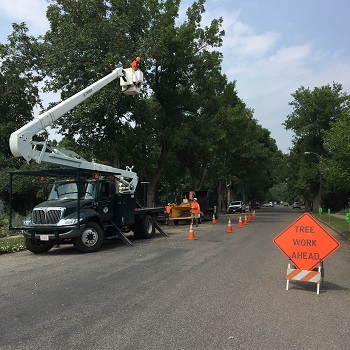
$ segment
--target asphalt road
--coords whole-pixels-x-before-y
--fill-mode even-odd
[[[285,289],[285,278],[288,261],[271,241],[303,212],[279,206],[257,210],[257,218],[239,230],[237,226],[238,215],[221,215],[216,225],[206,222],[194,228],[195,241],[187,240],[189,224],[166,227],[169,237],[157,236],[150,240],[135,240],[132,248],[118,240],[107,242],[100,251],[92,254],[79,254],[70,246],[55,248],[47,254],[35,255],[29,252],[22,252],[0,256],[0,349],[28,350],[35,349],[116,349],[120,350],[287,349],[329,350],[350,348],[350,244],[336,235],[342,246],[324,262],[325,278],[321,293],[316,295],[316,284],[296,282],[290,283],[290,291]],[[232,221],[233,233],[226,233],[229,217]]]

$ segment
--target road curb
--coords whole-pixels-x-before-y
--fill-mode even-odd
[[[334,231],[340,235],[344,238],[350,243],[350,238],[342,232],[340,231],[339,231],[327,223],[318,218],[319,217],[314,216],[314,218],[326,226],[330,228]]]

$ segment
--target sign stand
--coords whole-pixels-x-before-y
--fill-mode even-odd
[[[289,261],[287,269],[287,273],[286,280],[287,278],[286,286],[286,290],[289,290],[289,281],[298,281],[316,283],[317,285],[317,293],[319,296],[320,290],[320,285],[324,285],[323,284],[324,273],[323,262],[318,263],[318,268],[313,269],[311,272],[311,270],[307,270],[297,269],[293,267],[295,266],[291,264],[291,261]]]

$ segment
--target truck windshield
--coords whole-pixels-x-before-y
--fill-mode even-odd
[[[57,200],[74,199],[78,199],[78,184],[75,182],[58,182],[54,184],[49,196],[47,200]],[[80,185],[80,199],[90,199],[94,198],[95,184],[90,182],[82,182]]]

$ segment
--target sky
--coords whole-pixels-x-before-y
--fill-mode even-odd
[[[236,81],[236,88],[238,95],[245,103],[247,107],[254,110],[254,117],[261,126],[269,130],[279,149],[284,153],[289,153],[292,143],[293,132],[285,129],[282,124],[293,110],[289,104],[293,99],[292,94],[302,86],[311,89],[336,82],[342,84],[344,93],[350,94],[350,0],[206,0],[203,18],[203,25],[208,25],[212,19],[222,17],[225,34],[223,45],[219,49],[223,54],[222,73],[226,74],[229,81]],[[6,43],[8,35],[12,33],[11,23],[25,22],[31,35],[37,36],[44,33],[50,28],[46,16],[47,0],[0,0],[0,43]],[[192,0],[182,0],[180,21]],[[55,100],[53,96],[46,96],[47,104]]]

